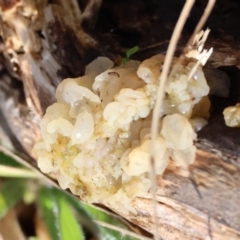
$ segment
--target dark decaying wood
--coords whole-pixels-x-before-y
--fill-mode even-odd
[[[0,143],[19,152],[36,167],[36,163],[31,154],[31,149],[35,142],[40,139],[39,123],[47,107],[55,101],[54,92],[56,87],[61,80],[67,77],[77,77],[84,73],[85,66],[97,56],[106,55],[115,60],[129,48],[136,45],[140,46],[140,50],[133,58],[142,60],[158,53],[165,53],[167,48],[169,39],[183,3],[176,0],[169,4],[164,1],[109,1],[90,0],[88,6],[87,1],[49,1],[0,0],[1,13],[0,68]],[[159,232],[164,239],[240,239],[240,129],[231,129],[225,126],[222,114],[223,107],[240,102],[240,73],[238,69],[240,65],[240,37],[240,28],[235,27],[240,24],[240,2],[219,0],[206,26],[211,28],[212,34],[207,42],[207,47],[214,47],[214,52],[207,66],[214,68],[219,67],[228,74],[231,80],[230,96],[226,99],[212,96],[212,115],[208,125],[199,132],[197,143],[198,151],[195,163],[187,170],[178,168],[172,163],[162,177],[158,176],[158,206]],[[153,232],[154,226],[152,219],[153,210],[151,196],[144,198],[136,198],[133,203],[138,215],[123,213],[119,211],[118,206],[111,206],[112,210],[149,232]],[[198,0],[193,10],[181,37],[177,53],[180,53],[195,25],[207,1]],[[6,136],[12,141],[12,147],[7,143]]]

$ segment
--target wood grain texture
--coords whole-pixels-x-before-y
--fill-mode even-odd
[[[194,163],[188,170],[179,168],[172,163],[162,177],[158,176],[157,207],[157,212],[159,223],[159,233],[163,239],[217,239],[221,240],[228,239],[240,239],[240,226],[239,222],[240,216],[240,211],[239,207],[240,201],[240,173],[238,168],[228,163],[224,163],[216,154],[209,153],[205,151],[198,150],[196,159]],[[133,206],[138,214],[123,214],[118,209],[116,205],[113,209],[114,211],[146,230],[153,233],[154,229],[154,224],[152,220],[153,212],[151,194],[145,198],[136,198],[133,202]]]

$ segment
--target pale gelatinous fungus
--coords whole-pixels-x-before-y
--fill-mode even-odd
[[[158,80],[162,64],[164,64],[164,55],[159,54],[142,62],[132,61],[118,67],[113,67],[111,60],[101,57],[92,62],[86,69],[85,76],[74,79],[66,79],[60,83],[56,91],[57,102],[49,106],[41,123],[42,141],[36,144],[33,150],[38,159],[38,164],[41,170],[46,173],[54,173],[61,187],[65,189],[69,188],[72,192],[88,202],[97,202],[122,205],[126,211],[134,211],[129,202],[137,196],[143,196],[149,191],[151,184],[149,174],[151,170],[149,161],[150,147],[150,132],[153,109],[159,84]],[[202,68],[203,64],[211,52],[202,51],[202,41],[198,57],[195,49],[193,54],[187,53],[191,58],[186,57],[183,64],[178,64],[175,73],[170,76],[165,87],[165,95],[161,109],[162,122],[160,131],[154,146],[158,155],[155,160],[156,174],[162,174],[167,167],[171,158],[178,166],[187,167],[194,161],[196,149],[194,142],[197,136],[195,131],[200,130],[207,122],[210,103],[207,97],[209,90]],[[207,110],[201,111],[196,110],[203,106]],[[178,59],[174,58],[172,64],[176,64]],[[205,35],[201,32],[201,37]]]
[[[223,113],[225,122],[227,126],[232,127],[240,127],[240,103],[239,103],[234,106],[230,106],[224,109]]]

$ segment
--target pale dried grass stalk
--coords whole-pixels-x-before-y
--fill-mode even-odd
[[[159,117],[161,117],[160,108],[161,107],[164,95],[164,87],[168,77],[169,73],[170,67],[174,53],[176,49],[177,43],[181,33],[184,25],[194,4],[195,0],[187,0],[176,25],[168,47],[163,67],[162,72],[159,78],[159,86],[158,90],[156,103],[153,110],[153,115],[151,129],[151,139],[150,154],[151,174],[152,188],[153,210],[154,213],[153,220],[155,224],[155,228],[154,239],[160,239],[158,229],[159,229],[157,215],[157,206],[156,193],[157,187],[156,178],[155,163],[155,159],[156,153],[154,147],[154,143],[157,138],[159,130]],[[183,59],[185,51],[189,45],[192,41],[194,37],[201,29],[205,23],[210,14],[215,3],[215,0],[209,0],[208,4],[204,11],[204,12],[195,29],[184,50],[182,55],[180,57],[178,62],[181,63]],[[170,74],[170,75],[174,74],[176,68],[176,64]]]

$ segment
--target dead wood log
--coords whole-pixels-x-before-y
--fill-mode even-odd
[[[239,222],[240,215],[239,206],[239,183],[240,179],[239,168],[227,163],[224,163],[222,159],[216,155],[202,150],[198,150],[196,159],[189,171],[182,170],[173,165],[164,173],[163,177],[158,177],[158,184],[157,199],[158,201],[157,214],[159,222],[159,233],[163,239],[217,239],[221,240],[228,239],[240,239]],[[153,213],[151,194],[145,198],[135,198],[133,205],[137,212],[137,215],[127,214],[123,216],[134,223],[150,232],[153,232],[154,224],[151,217]],[[113,210],[121,215],[116,206]]]
[[[66,77],[76,77],[83,74],[85,66],[98,55],[106,55],[113,56],[125,51],[125,46],[121,47],[121,42],[114,41],[110,35],[101,33],[94,38],[82,28],[81,21],[85,22],[85,26],[92,25],[87,13],[81,19],[81,10],[77,11],[75,7],[76,1],[72,1],[68,4],[60,0],[51,5],[42,0],[34,1],[15,0],[9,1],[0,0],[1,14],[0,73],[0,126],[12,143],[13,149],[25,154],[26,158],[36,167],[36,163],[31,155],[32,146],[40,138],[39,123],[47,106],[54,102],[54,91],[59,82]],[[188,170],[179,168],[172,163],[162,177],[158,176],[158,189],[157,193],[158,207],[159,231],[163,239],[240,239],[240,147],[239,129],[230,129],[225,126],[221,114],[222,107],[230,102],[217,99],[224,102],[221,108],[215,107],[214,113],[209,124],[199,133],[197,145],[198,149],[196,160]],[[232,38],[219,40],[211,39],[206,44],[216,48],[209,62],[209,67],[236,66],[235,70],[226,70],[234,73],[235,79],[238,73],[237,69],[240,65],[240,54],[238,42]],[[118,206],[106,206],[130,221],[152,233],[154,228],[152,217],[153,213],[151,195],[144,198],[136,198],[132,203],[137,212],[137,215],[119,212]],[[168,43],[161,38],[161,43],[148,42],[142,43],[142,49],[135,57],[140,60],[155,54],[165,52]],[[240,93],[238,84],[233,84],[235,89],[234,94],[228,99],[231,103],[239,100]],[[145,14],[142,26],[149,26],[149,21]],[[102,9],[107,9],[112,5],[106,0]],[[136,2],[130,0],[129,9],[137,10],[133,7]],[[5,139],[2,132],[0,136],[1,143],[7,145]],[[140,9],[150,5],[140,1]],[[180,53],[185,39],[183,39],[178,48]],[[119,7],[123,10],[124,3],[119,3]],[[125,26],[129,31],[129,26],[121,22],[119,23]],[[90,5],[85,9],[91,12]],[[117,9],[114,4],[113,13]],[[168,33],[163,36],[169,38]],[[211,102],[217,101],[215,97]],[[99,6],[97,2],[94,6]]]

